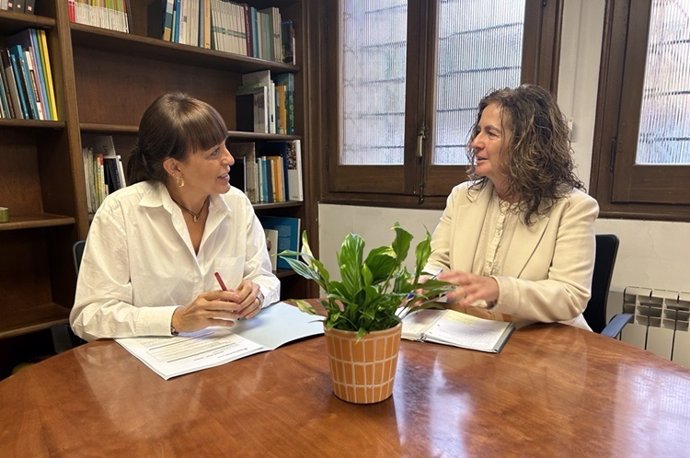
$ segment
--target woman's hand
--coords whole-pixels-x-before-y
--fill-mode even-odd
[[[238,319],[247,319],[252,318],[258,314],[262,307],[263,297],[260,291],[259,285],[249,280],[243,280],[240,284],[238,288],[234,291],[237,295],[237,301],[241,306],[238,316]]]
[[[237,289],[222,291],[213,291],[202,293],[189,304],[177,308],[173,314],[171,324],[177,332],[191,332],[211,326],[233,327],[237,319],[248,319],[257,315],[261,309],[260,286],[249,280],[244,280]]]
[[[498,300],[499,292],[498,282],[492,277],[481,276],[465,272],[455,270],[453,271],[445,271],[438,275],[438,279],[458,285],[456,289],[447,293],[446,297],[448,303],[456,303],[462,306],[474,305],[479,301],[484,301],[488,304],[492,304]]]

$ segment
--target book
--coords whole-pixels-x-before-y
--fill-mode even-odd
[[[298,308],[283,302],[279,302],[265,308],[254,318],[237,322],[233,328],[210,327],[193,333],[181,333],[177,336],[118,338],[116,342],[165,380],[175,377],[224,364],[259,353],[273,350],[289,342],[311,336],[323,334],[323,323],[312,315],[301,312]]]
[[[301,222],[300,218],[273,216],[259,215],[259,219],[264,229],[272,229],[278,231],[278,242],[277,253],[287,250],[294,251],[299,251],[300,230]],[[277,265],[277,269],[283,269],[292,270],[289,264],[280,256],[278,256]]]
[[[45,78],[52,117],[53,120],[59,120],[59,114],[56,100],[49,54],[46,34],[45,30],[38,30],[38,34],[40,45],[40,49],[44,65],[43,69],[45,74]]]
[[[273,229],[264,229],[266,236],[266,242],[270,260],[271,260],[272,271],[276,272],[277,268],[277,262],[278,258],[277,254],[278,244],[278,231]]]
[[[238,142],[236,143],[229,143],[227,146],[231,154],[237,161],[242,160],[244,164],[244,186],[243,190],[251,202],[255,203],[259,202],[257,179],[257,169],[255,149],[255,142]],[[233,182],[231,176],[231,185],[238,187]],[[231,167],[231,171],[235,166]]]
[[[267,88],[265,95],[265,104],[268,116],[268,130],[264,133],[276,133],[275,116],[275,83],[271,78],[271,74],[270,70],[261,70],[254,72],[246,73],[242,75],[242,85],[238,88],[237,93],[239,94],[247,92],[251,92],[257,88],[263,87]]]
[[[290,135],[295,133],[295,110],[294,103],[295,89],[294,74],[290,73],[282,73],[271,76],[276,86],[276,92],[279,85],[285,87],[285,101],[283,109],[284,109],[286,133]]]
[[[38,119],[33,116],[30,104],[30,100],[27,91],[27,78],[24,72],[17,53],[23,54],[21,51],[21,46],[17,47],[14,47],[14,53],[9,47],[7,50],[9,58],[18,95],[18,99],[20,103],[20,107],[23,119]]]
[[[2,118],[12,118],[14,117],[12,104],[10,96],[9,89],[5,80],[5,74],[4,67],[0,73],[0,97],[2,104]]]
[[[502,348],[515,328],[513,322],[490,320],[459,312],[449,309],[442,310],[430,309],[425,309],[407,315],[403,320],[402,339],[430,342],[485,352],[498,353]]]
[[[13,117],[17,119],[24,119],[25,117],[24,113],[22,110],[23,103],[20,99],[20,96],[18,90],[18,83],[15,77],[14,71],[12,67],[10,55],[8,49],[0,50],[3,68],[5,75],[6,88],[9,93],[12,109]]]
[[[293,201],[303,201],[302,165],[301,152],[301,140],[293,140],[288,143],[287,167],[288,191],[289,193],[288,200]]]
[[[281,27],[281,34],[283,58],[283,63],[296,65],[295,50],[295,34],[294,25],[292,20],[287,20],[282,22]]]
[[[246,194],[246,166],[245,159],[240,157],[240,158],[235,157],[235,163],[231,166],[229,174],[229,181],[230,185],[242,191]]]
[[[236,122],[237,130],[242,131],[265,133],[269,133],[268,88],[265,86],[238,91],[236,98]]]

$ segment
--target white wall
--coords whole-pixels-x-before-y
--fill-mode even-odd
[[[573,123],[573,147],[578,175],[583,182],[589,183],[591,162],[604,8],[604,0],[569,0],[565,2],[558,98],[560,107]],[[601,219],[596,224],[597,231],[603,233],[617,233],[621,242],[612,282],[609,309],[610,314],[621,311],[622,292],[626,286],[642,286],[690,292],[690,224],[652,221]],[[442,211],[361,207],[320,204],[319,211],[320,254],[330,271],[336,272],[335,254],[345,234],[351,231],[361,234],[367,242],[369,248],[389,243],[394,235],[389,229],[396,221],[415,235],[415,243],[423,236],[425,227],[432,232]],[[623,339],[641,345],[639,334],[633,330],[624,332]],[[690,356],[682,355],[679,362],[690,365]],[[657,350],[665,357],[664,350]]]

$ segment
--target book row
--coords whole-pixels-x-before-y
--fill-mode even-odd
[[[300,140],[285,141],[243,142],[229,143],[228,148],[235,160],[230,172],[230,184],[244,192],[252,203],[276,203],[290,201],[303,201],[301,146]],[[82,151],[85,174],[85,182],[87,193],[87,205],[90,215],[95,212],[108,194],[127,186],[121,155],[116,152],[112,135],[82,134]]]
[[[34,14],[34,11],[36,0],[0,0],[0,10],[13,12],[17,13]]]
[[[244,191],[247,196],[252,203],[276,203],[290,201],[303,201],[303,195],[301,145],[300,140],[285,141],[241,142],[228,144],[228,149],[235,159],[235,163],[231,169],[230,181],[233,186]]]
[[[162,16],[160,32],[153,34],[167,41],[244,55],[284,63],[295,64],[295,39],[292,21],[283,21],[278,7],[258,9],[243,3],[237,3],[221,0],[162,0]]]
[[[128,33],[131,20],[131,12],[129,0],[68,0],[68,8],[70,20],[72,22]]]
[[[6,43],[7,47],[0,50],[2,62],[2,71],[0,71],[0,117],[5,118],[45,120],[58,120],[58,112],[46,35],[44,30],[29,28],[7,38]]]
[[[82,151],[83,157],[85,176],[87,207],[89,214],[93,215],[108,194],[126,186],[125,174],[121,156],[116,153],[112,137],[106,135],[84,134],[82,139],[83,147]]]
[[[242,84],[236,91],[236,108],[237,130],[251,132],[284,134],[291,135],[295,133],[295,86],[294,73],[281,73],[272,75],[270,70],[263,70],[242,75]]]

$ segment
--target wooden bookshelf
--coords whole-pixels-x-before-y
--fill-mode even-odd
[[[89,225],[82,153],[82,133],[101,133],[112,135],[118,152],[126,160],[136,140],[137,126],[145,108],[162,93],[179,90],[206,101],[218,109],[230,129],[229,138],[244,141],[282,140],[302,139],[303,176],[307,173],[309,160],[305,111],[308,87],[302,67],[169,42],[147,35],[152,0],[132,2],[130,34],[70,22],[67,0],[41,0],[34,15],[0,12],[0,34],[6,37],[30,27],[46,30],[59,115],[59,121],[0,119],[0,206],[9,208],[10,223],[0,223],[0,245],[6,262],[0,263],[0,339],[23,335],[66,322],[73,302],[76,280],[71,251],[74,241],[87,238]],[[235,94],[243,73],[265,70],[295,73],[296,135],[262,134],[236,131]],[[300,35],[307,5],[307,0],[248,1],[256,7],[279,6],[284,18],[293,19],[297,33],[297,63],[305,62],[302,54],[304,37]],[[297,217],[302,219],[302,227],[313,231],[313,206],[300,202],[256,205],[257,213]],[[309,296],[311,290],[307,282],[290,271],[279,271],[284,298]],[[309,181],[305,180],[305,203],[310,195]]]

